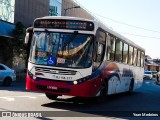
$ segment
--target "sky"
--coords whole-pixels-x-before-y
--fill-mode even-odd
[[[74,0],[76,1],[93,15],[94,15],[113,30],[117,32],[126,37],[145,49],[146,55],[148,55],[155,59],[160,57],[160,0]]]

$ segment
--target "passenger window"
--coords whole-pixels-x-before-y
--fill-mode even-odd
[[[132,65],[133,59],[133,55],[134,57],[133,52],[133,47],[131,46],[129,46],[129,53],[128,64]]]
[[[115,60],[119,62],[123,61],[122,60],[122,40],[121,42],[118,38],[116,41],[116,49]]]
[[[105,32],[99,31],[98,32],[98,36],[97,34],[98,38],[98,41],[104,43],[105,44],[106,40],[105,42],[106,38],[105,40],[106,36],[105,38]]]
[[[137,65],[137,50],[138,49],[134,48],[134,54],[133,61],[133,65]]]
[[[110,34],[108,41],[108,56],[110,60],[114,60],[115,50],[115,38],[111,35]]]
[[[97,62],[99,62],[103,61],[104,56],[105,52],[105,45],[104,45],[100,43],[98,43],[97,57]]]
[[[138,49],[138,53],[137,66],[139,66],[140,68],[141,64],[141,53]]]
[[[144,67],[144,63],[145,57],[144,52],[141,52],[141,67]]]
[[[123,50],[123,63],[127,64],[128,60],[128,44],[124,43]]]

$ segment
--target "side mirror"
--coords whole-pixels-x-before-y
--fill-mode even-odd
[[[25,40],[25,44],[28,44],[29,38],[29,33],[26,33]]]
[[[33,31],[33,27],[30,27],[26,29],[25,44],[29,44],[27,43],[32,39]]]

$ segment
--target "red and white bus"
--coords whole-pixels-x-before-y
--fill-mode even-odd
[[[33,27],[27,29],[25,41],[27,43],[31,43],[30,50],[27,73],[26,82],[26,89],[35,91],[44,92],[49,99],[55,99],[59,96],[65,95],[81,97],[93,97],[97,96],[99,98],[109,95],[124,92],[131,92],[142,85],[143,80],[144,66],[144,62],[145,50],[128,39],[108,28],[101,23],[93,20],[89,20],[81,18],[58,16],[46,16],[48,17],[37,18],[34,22]]]

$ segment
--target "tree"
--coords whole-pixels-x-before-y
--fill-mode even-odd
[[[14,58],[13,59],[13,64],[16,65],[14,64],[18,65],[22,60],[25,61],[26,59],[26,45],[24,43],[25,33],[25,29],[24,25],[20,22],[18,22],[14,25],[16,25],[15,28],[12,33],[13,33],[13,37],[14,37],[12,41],[13,49],[13,54]]]
[[[15,54],[19,55],[22,54],[22,50],[24,53],[25,48],[24,50],[25,46],[24,41],[25,33],[25,29],[24,25],[20,22],[18,22],[17,21],[16,26],[12,33],[13,33],[13,38],[14,36],[13,43],[13,47]]]

